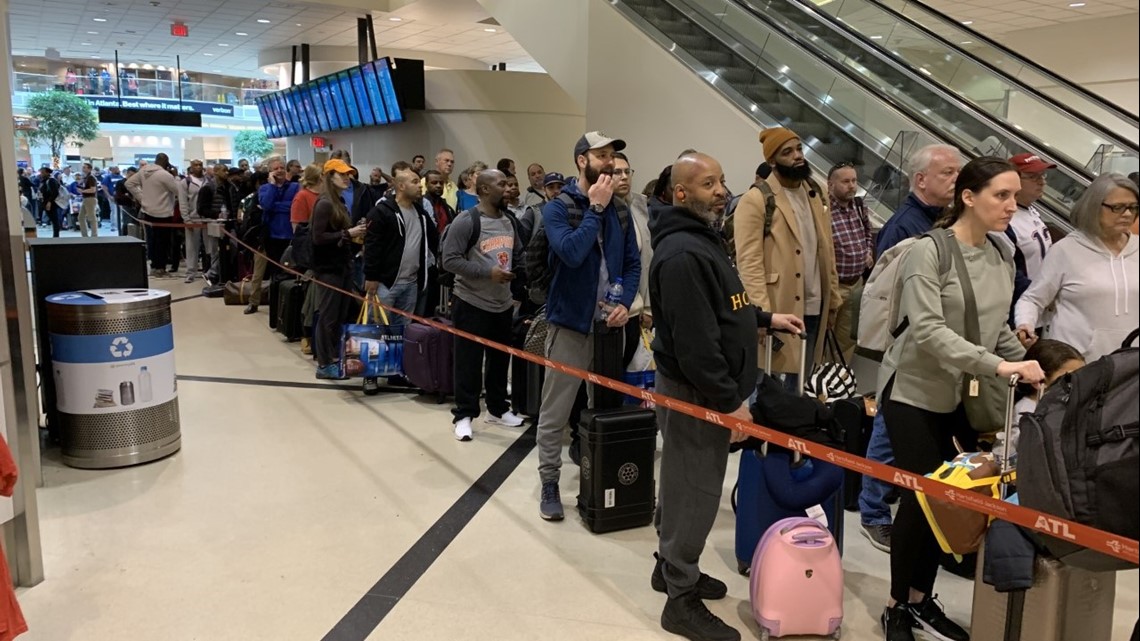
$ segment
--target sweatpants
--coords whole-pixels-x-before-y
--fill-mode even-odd
[[[315,282],[309,284],[310,289],[315,289],[316,305],[318,316],[318,326],[314,329],[313,350],[318,366],[323,367],[338,362],[340,355],[340,342],[344,324],[348,319],[355,301],[348,296],[321,285],[323,283],[348,291],[352,291],[352,282],[351,275],[347,269],[341,272],[316,272],[313,276]]]
[[[568,424],[582,381],[577,378],[549,368],[545,373],[540,414],[538,418],[536,440],[539,453],[539,474],[542,483],[559,481],[562,462],[562,433]],[[584,370],[592,369],[594,349],[594,335],[579,333],[563,327],[550,325],[546,343],[546,356],[551,360]]]
[[[976,447],[977,435],[970,428],[962,405],[949,413],[937,413],[890,399],[894,379],[884,389],[884,401],[881,406],[895,457],[895,466],[915,474],[924,475],[935,471],[944,461],[951,460],[957,453],[953,440],[956,436],[966,452]],[[891,575],[890,596],[897,602],[908,603],[911,588],[925,595],[932,594],[942,552],[913,491],[900,488],[900,500],[891,535]]]
[[[660,466],[657,517],[659,536],[659,554],[664,563],[662,568],[669,598],[674,599],[693,591],[700,575],[699,560],[718,513],[729,453],[730,431],[658,405],[656,409],[658,425],[663,435],[662,457]],[[707,401],[692,386],[669,379],[658,372],[656,380],[657,393],[700,406],[707,406]]]
[[[507,391],[508,367],[511,359],[508,354],[462,338],[456,338],[454,363],[455,407],[452,411],[455,423],[465,418],[474,419],[480,415],[480,393],[485,387],[487,409],[491,415],[500,417],[510,409]],[[510,345],[512,336],[513,307],[501,312],[486,311],[457,297],[452,312],[452,319],[456,328],[501,344]]]

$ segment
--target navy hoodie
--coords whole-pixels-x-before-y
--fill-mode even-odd
[[[684,207],[664,207],[650,222],[654,254],[650,269],[649,288],[656,334],[652,345],[658,372],[672,380],[688,384],[697,390],[704,406],[725,413],[736,411],[751,395],[757,384],[758,328],[770,326],[771,315],[753,306],[715,231]]]

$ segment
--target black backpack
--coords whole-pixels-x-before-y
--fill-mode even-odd
[[[133,195],[126,186],[126,179],[116,182],[114,189],[114,200],[119,206],[133,209],[137,208],[137,202]]]
[[[451,231],[455,221],[466,215],[472,219],[472,227],[471,234],[465,246],[464,255],[466,256],[476,244],[481,234],[481,216],[475,206],[456,215],[444,231],[440,241],[440,247],[444,246],[444,240]],[[442,286],[450,288],[454,287],[455,275],[443,268],[441,259],[438,269],[438,281]],[[511,283],[513,292],[518,287],[525,287],[526,279],[524,265],[515,265],[516,279]],[[517,245],[520,239],[520,223],[516,216],[508,210],[503,210],[503,214],[511,223]]]
[[[527,294],[532,303],[539,305],[545,305],[549,287],[553,276],[553,261],[557,258],[550,250],[543,217],[536,216],[537,220],[525,251],[525,260],[527,279]],[[567,207],[568,223],[572,229],[576,229],[584,218],[584,212],[572,197],[563,192],[556,197]],[[613,199],[623,234],[628,233],[630,213],[627,205],[619,200]]]
[[[1132,539],[1140,538],[1140,519],[1136,498],[1140,491],[1140,424],[1140,348],[1132,346],[1140,333],[1139,329],[1130,335],[1122,348],[1065,376],[1048,389],[1032,414],[1021,416],[1018,446],[1017,483],[1020,505]],[[1066,564],[1094,571],[1126,569],[1136,566],[1074,544],[1065,525],[1042,515],[1037,521],[1035,531],[1048,551]]]

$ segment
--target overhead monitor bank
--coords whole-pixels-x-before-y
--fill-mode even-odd
[[[306,83],[260,97],[256,101],[267,137],[276,138],[382,125],[405,121],[404,102],[397,91],[393,72],[396,64],[392,59],[386,57],[321,77]],[[422,61],[419,70],[422,76]]]

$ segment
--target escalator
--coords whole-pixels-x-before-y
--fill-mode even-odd
[[[811,20],[795,2],[775,0],[764,6],[720,0],[622,0],[613,6],[762,125],[777,123],[791,127],[803,137],[810,161],[819,168],[841,161],[853,161],[862,168],[863,186],[879,202],[878,218],[887,218],[908,190],[901,168],[912,150],[935,141],[954,145],[973,155],[996,152],[1011,154],[1026,151],[1056,158],[1050,146],[911,69],[825,19]],[[1081,193],[1095,173],[1064,156],[1043,204],[1060,221],[1072,200]]]

